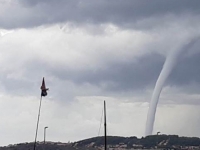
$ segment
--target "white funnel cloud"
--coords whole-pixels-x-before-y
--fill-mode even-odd
[[[184,50],[188,50],[199,38],[196,38],[190,42],[184,48],[176,50],[171,52],[166,59],[166,60],[159,76],[156,83],[153,93],[150,103],[148,112],[146,126],[145,135],[151,135],[153,131],[153,129],[155,118],[156,110],[159,99],[159,97],[165,82],[170,74],[175,65],[177,60],[179,56]]]

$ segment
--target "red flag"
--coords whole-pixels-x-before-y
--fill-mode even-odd
[[[47,90],[48,90],[50,89],[46,88],[45,83],[44,76],[43,79],[41,89],[41,96],[46,96],[47,94]]]

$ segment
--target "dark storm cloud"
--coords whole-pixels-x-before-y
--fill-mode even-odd
[[[102,67],[101,69],[91,70],[88,69],[78,70],[66,67],[67,66],[55,66],[55,68],[48,64],[38,60],[33,64],[28,64],[27,70],[25,74],[30,79],[20,78],[9,78],[3,74],[0,76],[1,80],[1,84],[6,92],[12,95],[40,95],[40,89],[41,81],[32,81],[31,78],[40,78],[39,76],[45,72],[47,85],[50,89],[51,96],[56,97],[61,100],[72,100],[75,96],[102,95],[109,95],[113,93],[117,94],[129,92],[133,93],[138,92],[145,90],[149,88],[153,88],[156,81],[159,75],[163,65],[165,61],[165,57],[156,53],[150,53],[137,58],[125,63],[116,62],[108,63],[106,67]],[[200,61],[200,52],[196,52],[194,56],[186,55],[179,60],[175,68],[174,68],[165,85],[168,85],[178,87],[186,87],[187,93],[198,93],[198,85],[200,85],[200,71],[199,67]],[[100,90],[95,92],[94,92],[91,88],[96,86]],[[91,85],[93,87],[87,87],[87,85]],[[195,85],[190,86],[193,82]]]
[[[98,87],[102,89],[104,93],[107,92],[120,92],[139,91],[144,90],[149,87],[153,88],[156,81],[159,75],[163,65],[165,61],[165,57],[155,53],[147,54],[143,56],[138,58],[137,61],[133,61],[129,63],[114,63],[110,64],[105,68],[97,70],[88,70],[76,71],[68,69],[62,69],[62,71],[58,70],[52,72],[54,75],[62,80],[69,80],[76,84],[77,86],[85,84],[90,84]],[[200,86],[200,70],[198,64],[200,64],[200,52],[195,55],[191,57],[192,56],[187,56],[180,59],[177,64],[175,68],[174,68],[165,85],[169,85],[178,87],[183,86],[189,87],[187,88],[192,88],[189,84],[195,83]],[[197,92],[196,85],[192,92]],[[188,92],[191,93],[190,89]]]
[[[79,70],[69,68],[65,66],[55,66],[55,68],[48,64],[38,60],[33,64],[29,63],[26,67],[26,71],[23,76],[27,77],[30,79],[20,78],[9,78],[5,73],[0,76],[1,81],[1,85],[9,94],[13,95],[37,95],[40,91],[40,87],[41,81],[30,80],[36,78],[38,79],[40,75],[46,74],[46,80],[47,84],[50,89],[51,96],[59,97],[61,99],[66,98],[66,92],[67,94],[67,99],[73,99],[74,96],[79,95],[102,95],[106,95],[110,93],[121,92],[138,91],[145,90],[148,86],[152,86],[155,82],[159,74],[165,59],[163,56],[155,53],[147,54],[132,61],[124,63],[116,62],[108,63],[106,67],[101,67],[101,69],[91,70],[87,69]],[[90,87],[86,87],[87,84],[100,89],[95,93]],[[81,88],[86,86],[85,90]],[[54,92],[58,90],[60,92]],[[89,88],[89,90],[86,89]]]
[[[168,79],[167,84],[180,87],[183,86],[185,86],[196,83],[194,84],[200,85],[200,80],[199,76],[200,74],[200,70],[198,64],[200,64],[200,48],[199,50],[200,42],[200,38],[198,37],[196,38],[195,38],[186,44],[183,48],[182,53],[179,54],[179,57],[177,62]]]
[[[185,13],[192,14],[199,14],[200,10],[199,8],[200,4],[200,0],[187,1],[189,0],[181,0],[177,1],[171,0],[154,0],[150,2],[146,0],[141,1],[135,0],[107,0],[109,1],[103,0],[99,1],[87,0],[83,1],[79,0],[72,0],[68,1],[62,0],[35,0],[37,1],[29,0],[18,1],[22,4],[20,5],[14,5],[4,10],[4,14],[0,18],[1,19],[0,26],[4,28],[30,27],[38,26],[46,24],[50,24],[63,22],[86,23],[92,23],[96,24],[105,23],[113,23],[119,25],[126,26],[133,23],[138,20],[147,18],[158,17],[168,14],[180,15]]]
[[[34,83],[34,81],[29,81],[22,79],[24,78],[19,79],[15,79],[9,78],[4,75],[3,76],[1,75],[0,79],[4,89],[3,91],[7,94],[14,95],[22,96],[33,95],[38,95],[39,97],[40,93],[40,85],[41,83],[37,84],[39,83]]]
[[[198,64],[200,64],[200,52],[198,53],[197,53],[191,57],[185,57],[181,59],[180,60],[177,64],[175,68],[173,70],[169,78],[169,84],[171,85],[178,86],[182,86],[187,85],[191,83],[193,83],[200,84],[200,68]]]
[[[164,62],[165,58],[161,55],[152,53],[153,54],[148,54],[141,57],[137,58],[137,60],[129,63],[120,63],[118,62],[109,64],[105,67],[101,69],[95,70],[89,70],[75,71],[67,68],[59,70],[55,70],[54,75],[58,77],[62,80],[70,80],[74,82],[74,83],[78,85],[85,84],[91,84],[101,88],[104,92],[106,91],[110,92],[119,91],[125,92],[123,91],[138,90],[142,90],[155,82],[158,76]]]
[[[165,61],[165,57],[156,53],[150,53],[137,58],[132,61],[124,63],[114,62],[107,64],[107,66],[100,69],[92,70],[85,69],[81,70],[72,69],[64,66],[56,66],[56,68],[53,68],[47,64],[45,64],[42,62],[38,62],[33,65],[29,65],[26,75],[30,77],[38,76],[37,74],[44,74],[44,71],[48,76],[59,79],[55,82],[61,82],[54,85],[55,80],[48,83],[50,87],[55,88],[60,91],[58,95],[64,95],[70,88],[69,82],[73,83],[75,87],[83,86],[87,84],[97,87],[104,93],[138,91],[144,90],[149,87],[153,88],[156,81],[159,75],[163,65]],[[165,85],[178,86],[186,86],[193,83],[200,84],[200,71],[199,67],[200,61],[200,52],[194,55],[182,57],[177,63]],[[5,89],[12,93],[22,95],[24,91],[22,89],[26,89],[25,93],[30,94],[34,94],[39,90],[40,82],[36,83],[30,80],[28,81],[22,78],[20,79],[9,79],[5,76],[1,75],[2,83]],[[80,91],[76,90],[72,92],[70,97],[74,97],[71,95],[80,95]],[[33,70],[37,70],[35,75]],[[89,92],[86,94],[93,94]],[[6,83],[3,82],[6,81]]]

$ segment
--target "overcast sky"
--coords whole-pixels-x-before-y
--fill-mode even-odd
[[[127,136],[135,136],[140,137],[144,136],[148,107],[155,84],[165,61],[171,52],[183,49],[172,71],[163,88],[158,106],[153,133],[161,132],[161,134],[177,134],[181,136],[191,136],[200,137],[200,66],[200,39],[200,0],[151,0],[104,0],[21,0],[0,0],[0,128],[0,145],[4,145],[34,141],[42,78],[45,77],[46,85],[50,90],[47,97],[43,97],[41,115],[38,133],[38,140],[43,141],[44,127],[48,125],[46,141],[59,141],[63,142],[76,141],[91,137],[98,136],[99,129],[103,106],[103,99],[107,102],[108,135]],[[99,135],[104,135],[102,127]]]

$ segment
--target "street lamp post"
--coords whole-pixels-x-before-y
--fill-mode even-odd
[[[44,145],[45,143],[46,133],[46,129],[49,127],[45,126],[47,127],[44,127]]]
[[[157,140],[156,145],[158,149],[158,136],[160,132],[157,132],[157,138],[156,136]]]

